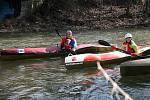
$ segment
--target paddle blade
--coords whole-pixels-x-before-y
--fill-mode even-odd
[[[102,40],[98,40],[98,42],[100,45],[111,46],[111,44],[106,41]]]

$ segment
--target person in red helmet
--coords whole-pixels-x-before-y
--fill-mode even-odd
[[[134,42],[132,38],[132,34],[128,33],[126,33],[125,36],[125,42],[123,42],[123,45],[125,49],[127,52],[128,53],[132,55],[133,56],[140,54],[139,53],[138,47],[135,42]]]
[[[77,48],[77,43],[75,38],[73,38],[72,31],[70,30],[68,30],[66,36],[61,39],[61,41],[60,46],[62,51],[66,51],[71,53],[74,54],[75,54],[76,46]]]

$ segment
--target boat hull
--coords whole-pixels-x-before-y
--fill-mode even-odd
[[[96,67],[96,61],[100,61],[101,65],[104,66],[110,64],[119,64],[126,61],[141,59],[146,58],[150,58],[150,56],[132,56],[128,54],[117,51],[115,51],[111,52],[113,51],[105,53],[97,54],[84,54],[69,56],[65,58],[65,64],[67,69],[81,68],[92,67]],[[143,54],[150,54],[150,50],[149,50],[150,48],[148,47],[142,47],[144,48],[140,48],[140,53]]]
[[[147,59],[142,59],[130,61],[125,62],[121,64],[120,65],[120,70],[121,76],[130,76],[141,75],[150,74],[150,58],[145,58]]]
[[[96,61],[100,61],[101,65],[111,64],[115,64],[120,63],[129,59],[130,59],[131,56],[127,54],[117,51],[113,51],[113,52],[104,53],[100,54],[84,54],[69,56],[65,58],[65,64],[67,69],[83,68],[94,67],[96,67]]]
[[[53,53],[54,54],[45,53],[41,53],[43,54],[26,54],[12,55],[6,55],[0,56],[0,61],[14,60],[18,60],[27,59],[36,59],[34,58],[38,59],[36,58],[42,58],[55,57],[59,57],[67,55],[67,53],[61,53],[57,54]]]
[[[63,57],[67,55],[68,53],[69,52],[65,52],[61,51],[59,47],[57,46],[49,46],[51,47],[43,48],[10,48],[3,50],[0,51],[0,61],[11,60],[29,59],[38,58],[53,57]],[[76,52],[78,54],[83,53],[87,53],[92,52],[90,53],[105,52],[112,51],[111,47],[107,46],[98,45],[88,44],[82,44],[78,46]]]
[[[96,60],[92,61],[84,62],[80,62],[69,64],[65,64],[67,69],[69,70],[76,69],[87,68],[91,68],[89,67],[93,68],[96,68],[97,66],[97,65],[96,61],[99,61],[100,63],[103,67],[109,65],[115,64],[119,64],[125,61],[129,61],[128,60],[129,57],[124,57],[126,58],[117,59],[102,61]]]

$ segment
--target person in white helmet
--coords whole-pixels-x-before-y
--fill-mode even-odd
[[[75,52],[77,45],[76,39],[73,37],[72,32],[71,30],[68,30],[66,36],[61,39],[61,45],[60,43],[61,47],[61,50],[63,51],[72,52],[70,53],[75,54]]]
[[[127,50],[127,53],[131,54],[133,56],[140,54],[139,53],[138,47],[135,42],[134,42],[132,38],[132,34],[130,33],[126,33],[125,36],[125,42],[123,42],[123,47],[124,45],[126,52]]]

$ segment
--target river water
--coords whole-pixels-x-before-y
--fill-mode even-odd
[[[58,58],[35,59],[11,61],[0,62],[0,100],[115,100],[115,96],[111,96],[110,93],[112,89],[112,85],[105,79],[101,72],[94,68],[92,69],[67,70],[64,65],[64,58]],[[118,44],[116,45],[121,46],[122,40],[123,42],[125,32],[130,32],[133,34],[135,42],[138,44],[150,44],[150,28],[135,28],[133,29],[118,29],[103,31],[89,31],[77,32],[73,35],[77,38],[78,44],[85,43],[94,43],[98,41],[96,40],[102,39],[108,41],[108,42]],[[0,48],[23,47],[45,47],[51,45],[56,45],[59,41],[60,37],[54,32],[46,32],[44,33],[6,33],[0,34]],[[113,80],[117,82],[120,87],[124,90],[135,100],[150,100],[150,75],[146,75],[127,77],[122,77],[119,72],[119,68],[115,68],[111,69],[105,69],[108,74],[113,78]],[[121,100],[124,98],[120,95]],[[113,65],[113,67],[117,67],[117,65]],[[102,67],[108,67],[107,65]]]

